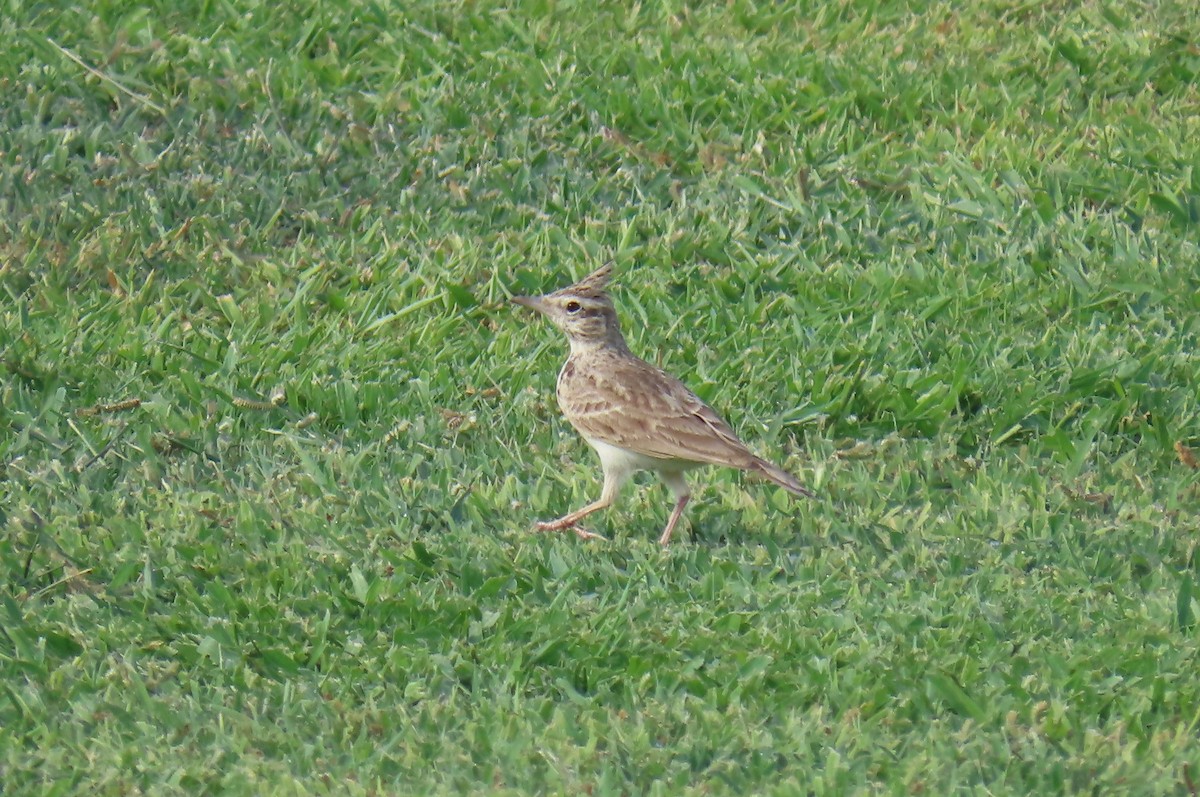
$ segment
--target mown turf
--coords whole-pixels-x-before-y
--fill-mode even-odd
[[[5,794],[1195,794],[1200,780],[1197,606],[1200,284],[1200,23],[1188,4],[796,3],[659,4],[298,2],[37,4],[11,0],[0,15],[0,528],[0,780]],[[612,257],[618,266],[616,297],[633,349],[682,376],[762,453],[800,473],[824,498],[808,503],[727,472],[703,472],[687,532],[665,553],[654,544],[670,499],[646,478],[596,524],[610,544],[529,534],[531,522],[580,506],[599,491],[598,464],[554,408],[553,379],[566,347],[556,332],[506,304],[510,294],[551,289]]]

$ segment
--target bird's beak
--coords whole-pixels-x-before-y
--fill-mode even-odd
[[[513,303],[520,305],[544,314],[546,311],[543,299],[539,297],[519,296],[512,299]]]

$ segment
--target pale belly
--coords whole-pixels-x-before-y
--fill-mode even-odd
[[[640,470],[680,472],[700,467],[701,463],[685,460],[658,458],[627,450],[593,438],[584,438],[598,454],[605,472],[613,471],[629,473]]]

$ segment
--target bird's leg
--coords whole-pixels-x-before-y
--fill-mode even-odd
[[[604,537],[581,527],[577,526],[578,522],[588,515],[612,505],[616,499],[621,485],[628,476],[628,472],[621,472],[613,468],[605,467],[604,482],[601,497],[596,501],[578,510],[552,521],[539,522],[535,524],[535,531],[560,531],[569,529],[574,531],[581,539],[593,539],[604,540]]]
[[[690,495],[683,495],[678,500],[670,516],[666,526],[659,540],[660,545],[666,547],[669,543],[674,529],[683,513],[685,507],[689,500]]]
[[[550,531],[573,530],[582,539],[594,539],[605,540],[602,536],[577,526],[578,522],[586,516],[606,507],[611,503],[602,498],[578,510],[553,521],[537,522],[535,526],[535,531]]]
[[[659,539],[659,544],[665,547],[669,544],[673,532],[690,498],[690,492],[687,485],[685,476],[681,473],[664,472],[660,474],[661,478],[676,497],[676,503],[663,532]]]

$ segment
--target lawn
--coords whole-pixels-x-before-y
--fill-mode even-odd
[[[305,2],[9,3],[0,17],[0,560],[0,790],[6,795],[760,794],[1196,795],[1200,780],[1200,565],[1200,18],[1188,3],[831,3]],[[655,543],[672,502],[648,476],[591,525],[608,543],[529,531],[599,495],[599,462],[559,415],[552,395],[566,340],[508,298],[556,288],[613,259],[615,299],[633,351],[681,376],[763,456],[784,464],[821,494],[809,502],[727,470],[699,471],[688,519],[666,551]]]

